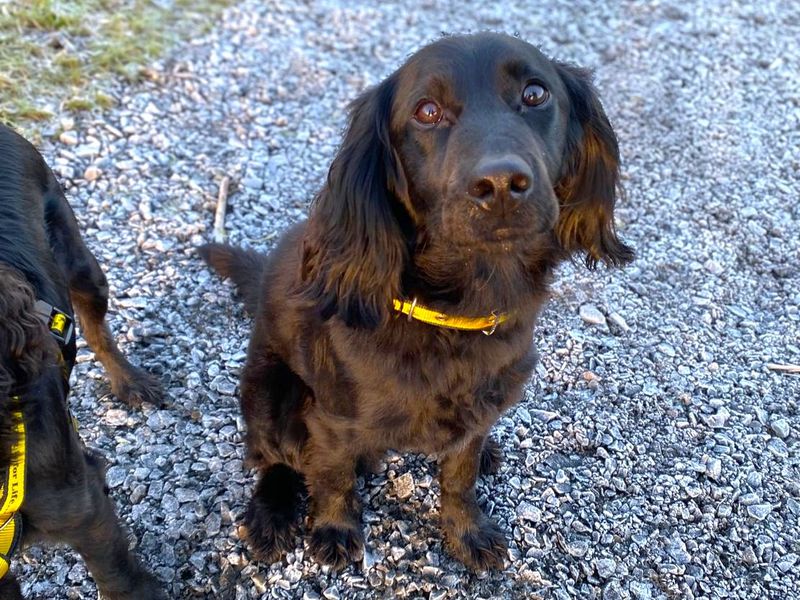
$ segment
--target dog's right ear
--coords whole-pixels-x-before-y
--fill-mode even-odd
[[[376,326],[388,316],[394,298],[399,295],[401,273],[407,257],[407,244],[399,223],[403,210],[395,195],[404,193],[406,184],[403,170],[390,140],[390,124],[395,85],[394,77],[390,77],[377,86],[366,91],[350,105],[350,122],[342,144],[329,170],[327,184],[315,200],[304,241],[302,263],[303,294],[319,306],[323,319],[336,314],[349,325],[371,328]]]
[[[634,250],[618,238],[614,223],[614,208],[619,189],[619,151],[616,137],[592,83],[589,71],[564,63],[555,62],[556,68],[568,92],[570,103],[570,114],[564,163],[565,167],[555,190],[560,202],[560,217],[556,228],[560,245],[569,254],[584,252],[586,265],[592,269],[599,262],[617,266],[629,263],[634,257]]]

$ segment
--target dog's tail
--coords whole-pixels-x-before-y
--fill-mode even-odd
[[[223,244],[211,243],[199,247],[198,250],[202,258],[221,276],[232,280],[243,298],[246,309],[251,315],[256,313],[258,306],[262,275],[266,264],[266,256],[255,251],[243,249]]]

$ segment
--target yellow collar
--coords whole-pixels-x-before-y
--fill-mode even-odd
[[[450,316],[427,308],[418,304],[416,297],[411,301],[405,301],[397,299],[393,299],[393,306],[396,311],[408,315],[409,320],[413,318],[419,321],[436,326],[461,330],[480,331],[487,335],[492,335],[498,325],[508,320],[509,316],[507,313],[498,313],[494,311],[488,316],[476,317],[468,317]]]
[[[14,428],[18,437],[12,448],[14,456],[11,464],[4,468],[4,475],[0,481],[0,580],[4,577],[9,569],[10,557],[18,544],[21,535],[22,519],[19,510],[24,500],[26,465],[26,431],[22,411],[16,410],[11,413],[14,420]]]

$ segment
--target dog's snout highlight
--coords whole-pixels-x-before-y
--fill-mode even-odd
[[[468,183],[467,194],[482,210],[489,212],[499,211],[506,213],[514,209],[526,198],[533,183],[533,173],[531,168],[521,157],[514,155],[503,155],[505,156],[486,157],[480,160],[474,169]]]

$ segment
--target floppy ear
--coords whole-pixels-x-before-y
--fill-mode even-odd
[[[585,264],[593,269],[599,261],[615,266],[623,265],[634,259],[634,250],[618,238],[614,223],[614,206],[619,190],[619,151],[616,137],[592,84],[590,72],[565,63],[555,63],[569,96],[570,109],[564,165],[555,190],[560,202],[560,216],[556,228],[559,243],[567,253],[586,252]]]
[[[407,256],[407,244],[398,220],[409,219],[394,195],[403,193],[406,188],[402,167],[391,143],[389,127],[395,85],[392,77],[366,91],[350,105],[350,121],[344,140],[329,170],[327,184],[315,200],[304,241],[302,264],[303,295],[318,304],[324,319],[337,314],[350,326],[375,327],[387,316],[393,299],[399,295],[401,272]]]
[[[35,298],[33,289],[19,270],[0,264],[0,402],[10,397],[12,388],[23,388],[35,380],[48,363],[55,360],[53,345],[45,328],[36,316],[34,306]]]

